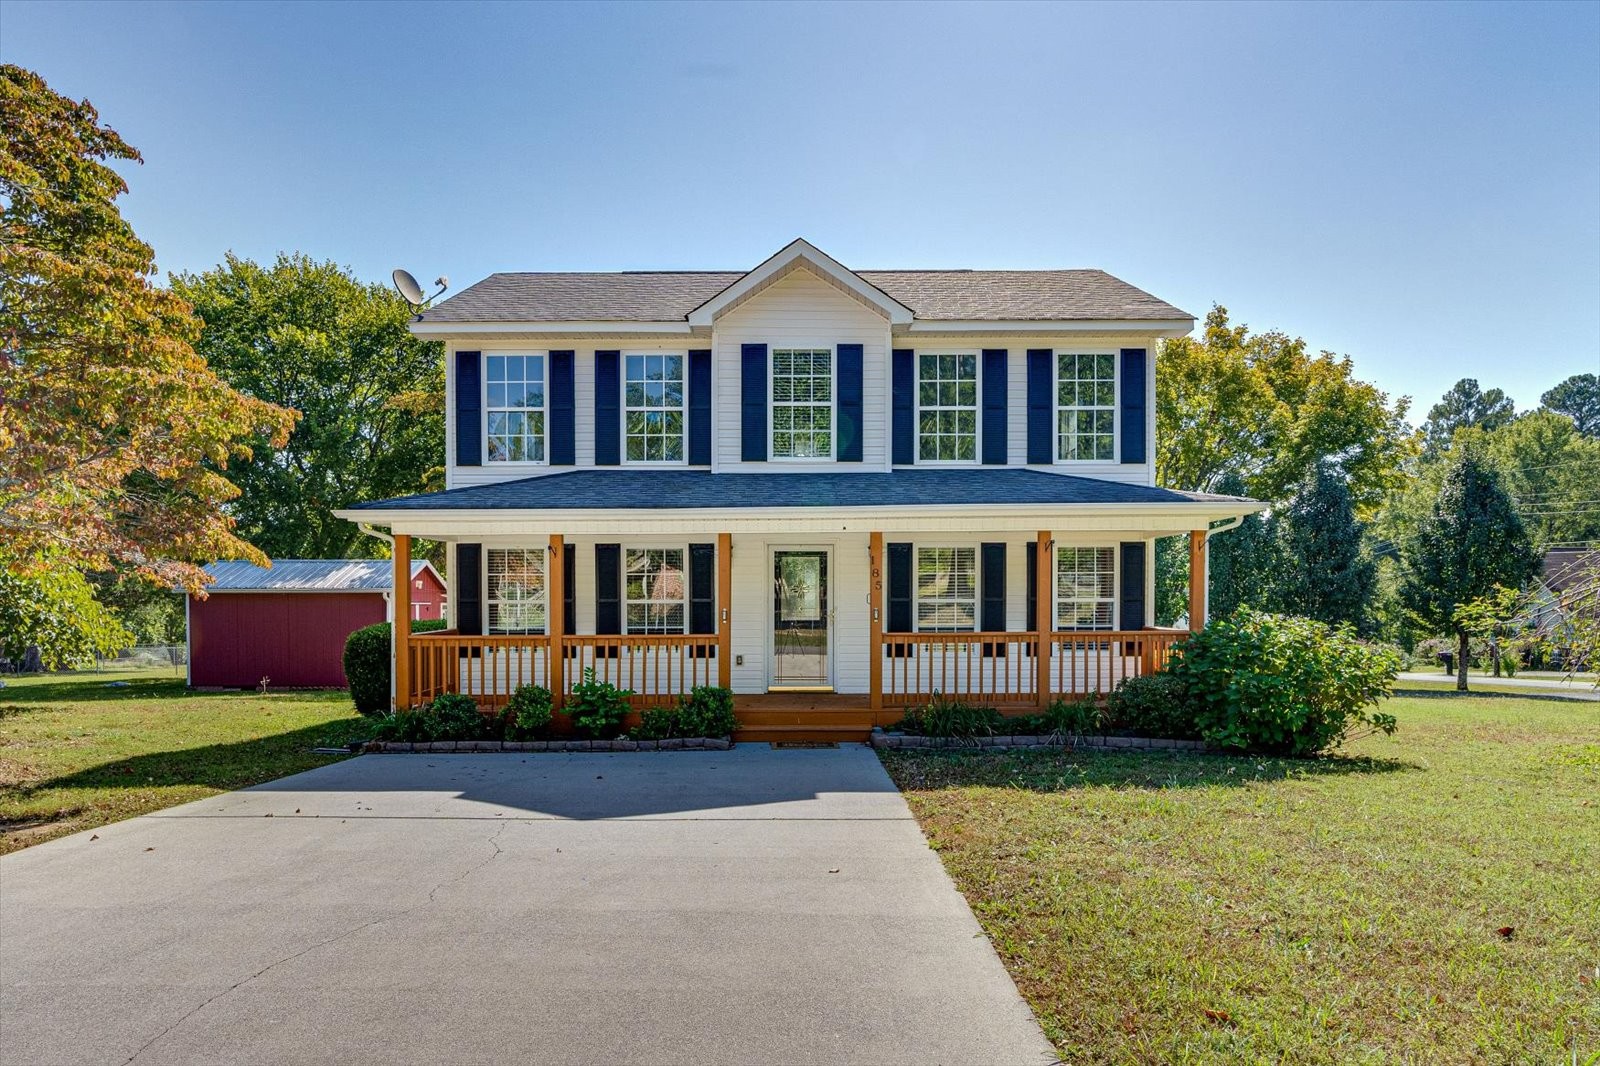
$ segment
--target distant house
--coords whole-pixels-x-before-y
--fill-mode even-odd
[[[393,586],[390,560],[274,560],[270,569],[235,561],[215,563],[205,569],[214,579],[206,597],[187,597],[189,685],[199,687],[257,687],[264,680],[273,688],[342,688],[347,684],[341,663],[345,639],[357,628],[387,620]],[[444,617],[446,585],[427,561],[411,564],[410,616],[414,622]]]
[[[1595,589],[1595,573],[1600,570],[1600,550],[1574,547],[1549,549],[1545,552],[1534,588],[1531,605],[1525,616],[1526,622],[1551,639],[1558,649],[1570,634],[1570,624],[1574,616],[1582,612],[1593,612],[1600,603],[1600,590]]]

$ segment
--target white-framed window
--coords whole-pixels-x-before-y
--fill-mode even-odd
[[[687,600],[686,549],[675,548],[629,548],[625,551],[624,608],[626,633],[634,634],[683,633],[687,631]]]
[[[1114,628],[1116,600],[1115,548],[1108,546],[1058,546],[1056,550],[1055,577],[1055,614],[1056,628],[1062,630],[1109,630]]]
[[[977,547],[917,547],[915,551],[915,587],[916,627],[919,631],[940,632],[967,632],[976,630],[978,601]]]
[[[489,548],[486,552],[486,586],[487,628],[489,633],[541,634],[546,632],[547,610],[546,551],[542,548]]]
[[[486,457],[489,462],[521,462],[544,463],[546,459],[546,356],[542,353],[485,353],[485,371]]]
[[[831,459],[834,452],[834,409],[833,352],[831,348],[781,349],[772,351],[771,374],[771,456],[780,459]]]
[[[976,462],[978,458],[978,430],[979,360],[976,352],[918,352],[918,462]]]
[[[1057,412],[1056,457],[1058,461],[1113,460],[1115,456],[1116,386],[1116,356],[1109,353],[1071,353],[1057,352],[1056,357],[1056,408]]]
[[[624,353],[624,458],[629,463],[682,463],[685,453],[685,356],[681,353]]]

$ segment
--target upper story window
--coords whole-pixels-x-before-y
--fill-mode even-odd
[[[546,552],[542,549],[491,549],[486,551],[486,597],[488,631],[492,633],[541,634],[546,631]]]
[[[625,458],[630,462],[652,462],[677,463],[684,460],[685,414],[684,357],[680,354],[641,354],[626,354],[624,392]]]
[[[485,402],[487,437],[487,459],[492,462],[546,462],[546,357],[542,354],[511,355],[505,354],[488,354],[485,360]]]
[[[1061,461],[1114,459],[1116,403],[1115,356],[1107,353],[1057,353],[1057,445],[1056,458]]]
[[[1086,547],[1058,546],[1056,550],[1055,591],[1055,628],[1063,630],[1109,630],[1113,628],[1115,604],[1115,550],[1111,547]]]
[[[926,462],[973,462],[977,461],[978,391],[978,358],[976,353],[920,353],[918,359],[918,460]]]
[[[661,548],[633,549],[626,550],[626,575],[624,585],[626,631],[631,634],[682,633],[686,631],[687,607],[687,583],[685,573],[685,551],[681,548]]]
[[[936,632],[962,632],[975,630],[977,615],[977,580],[976,547],[918,547],[916,553],[916,622],[918,630]]]
[[[772,426],[771,455],[776,458],[831,459],[834,451],[834,420],[833,353],[831,349],[779,349],[772,352]]]

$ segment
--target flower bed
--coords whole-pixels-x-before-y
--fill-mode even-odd
[[[363,749],[370,753],[470,753],[519,752],[624,752],[680,750],[729,750],[733,745],[732,739],[695,737],[654,740],[615,739],[611,740],[588,740],[578,739],[538,741],[496,741],[490,740],[417,742],[371,741]]]

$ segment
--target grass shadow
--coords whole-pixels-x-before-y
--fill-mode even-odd
[[[1266,782],[1419,771],[1422,766],[1401,760],[1335,754],[1311,759],[1155,750],[1117,751],[1057,748],[1027,748],[1019,749],[956,749],[880,752],[886,767],[899,786],[906,789],[931,789],[968,786],[1014,788],[1052,793],[1080,788],[1147,789],[1239,787]]]
[[[1576,692],[1569,694],[1557,694],[1533,690],[1512,692],[1471,690],[1463,692],[1454,689],[1436,688],[1413,688],[1397,687],[1392,692],[1392,697],[1451,700],[1458,699],[1485,699],[1530,700],[1568,704],[1600,702]]]

